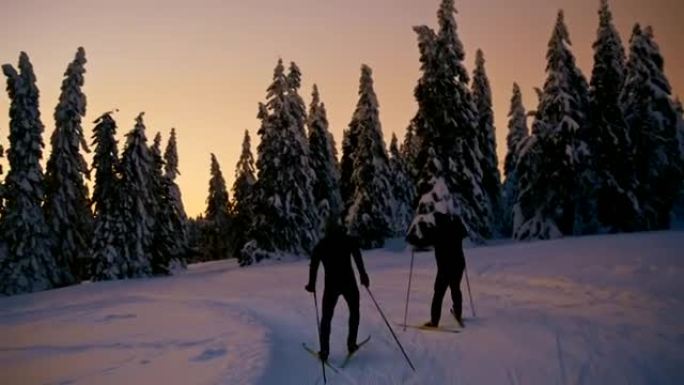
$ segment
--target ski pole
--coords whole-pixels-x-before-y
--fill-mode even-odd
[[[412,248],[411,258],[410,269],[408,284],[406,299],[405,311],[404,318],[404,322],[403,331],[406,331],[408,309],[410,292],[411,287],[412,275],[413,268],[414,264],[415,250],[416,249]]]
[[[368,287],[365,287],[368,293],[375,305],[379,313],[384,321],[386,325],[389,329],[394,339],[398,345],[406,360],[411,369],[415,372],[415,368],[411,362],[408,356],[388,321],[378,303],[375,299],[372,293]]]
[[[467,286],[470,302],[471,309],[473,316],[473,318],[476,318],[476,314],[470,286],[468,275],[467,264],[464,266],[465,270],[465,274]]]
[[[316,314],[316,322],[319,340],[319,350],[320,348],[320,340],[321,336],[320,327],[320,322],[318,306],[317,301],[317,296],[315,291],[311,294],[313,294],[314,301]],[[324,384],[327,384],[326,372],[325,368],[325,364],[321,358],[321,364],[323,376]]]

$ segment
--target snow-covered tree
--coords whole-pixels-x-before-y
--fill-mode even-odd
[[[655,42],[651,28],[647,26],[643,31],[638,24],[634,27],[630,42],[630,49],[624,86],[620,98],[623,111],[629,127],[629,133],[634,145],[634,165],[638,186],[636,192],[640,207],[639,229],[664,229],[670,227],[670,214],[682,183],[682,169],[677,131],[680,117],[671,94],[671,87],[665,75],[663,66],[664,62],[658,46]]]
[[[211,260],[228,258],[231,252],[230,247],[231,212],[230,202],[225,180],[216,157],[212,152],[211,157],[211,177],[209,183],[209,193],[206,201],[207,205],[204,217],[204,244],[206,254],[205,259]]]
[[[151,257],[151,250],[154,233],[154,213],[155,207],[152,176],[154,167],[152,155],[148,146],[143,119],[144,112],[137,115],[135,128],[126,134],[126,144],[121,159],[122,194],[121,207],[124,220],[126,225],[125,238],[125,247],[128,265],[127,270],[127,276],[131,278],[148,276],[152,275]]]
[[[503,233],[511,236],[513,220],[513,207],[518,197],[518,179],[516,170],[516,166],[519,158],[520,144],[528,137],[529,133],[527,122],[527,114],[522,99],[522,94],[518,84],[514,82],[513,87],[513,95],[511,99],[510,108],[508,115],[509,119],[508,123],[507,150],[504,166],[505,181],[503,187],[503,202],[504,208],[503,217]]]
[[[176,132],[175,128],[172,128],[164,153],[164,171],[165,176],[171,183],[171,196],[183,223],[187,222],[187,217],[182,200],[182,195],[180,189],[175,181],[176,177],[180,174],[178,167],[179,162],[178,157]]]
[[[56,125],[51,138],[51,153],[47,162],[45,178],[46,196],[44,205],[45,215],[51,232],[55,237],[52,251],[57,262],[62,284],[73,284],[89,278],[90,273],[88,265],[92,231],[92,214],[89,208],[89,194],[84,178],[89,178],[88,166],[80,150],[89,152],[83,133],[81,121],[86,112],[86,97],[81,90],[84,80],[86,58],[84,48],[79,48],[73,61],[67,68],[62,85],[60,99],[54,114]]]
[[[39,93],[32,65],[26,53],[21,52],[18,65],[19,73],[9,63],[2,66],[3,72],[7,78],[7,91],[11,100],[9,113],[10,119],[9,148],[7,154],[9,165],[9,171],[5,180],[5,210],[0,220],[0,235],[6,256],[0,260],[0,293],[7,295],[32,292],[48,289],[62,284],[55,260],[52,254],[52,237],[41,206],[44,197],[43,174],[40,162],[44,145],[42,137],[44,127],[40,119],[39,104]]]
[[[255,260],[282,253],[305,254],[310,252],[318,238],[319,218],[312,193],[315,176],[309,162],[309,149],[304,127],[306,114],[306,109],[297,92],[300,85],[300,73],[295,64],[291,65],[290,72],[286,77],[282,61],[280,59],[274,71],[273,80],[267,91],[267,104],[260,104],[258,117],[261,121],[259,132],[261,141],[257,149],[258,155],[257,163],[258,175],[253,194],[255,211],[251,228],[250,240],[243,249],[243,253],[251,256]]]
[[[416,189],[409,172],[407,162],[398,147],[396,134],[393,134],[390,145],[390,152],[389,165],[392,178],[392,194],[394,201],[392,206],[393,212],[393,221],[392,228],[394,235],[399,236],[405,235],[414,215],[414,208],[413,206],[416,195]]]
[[[485,69],[485,61],[483,53],[479,48],[476,53],[475,68],[471,85],[473,100],[477,110],[477,129],[481,155],[480,164],[482,171],[482,186],[487,198],[488,223],[489,233],[494,234],[500,231],[502,210],[501,201],[501,178],[498,166],[498,157],[496,151],[496,133],[492,105],[491,87]]]
[[[417,157],[420,150],[420,145],[418,136],[415,135],[415,128],[412,121],[407,128],[400,150],[400,153],[405,162],[409,175],[414,185],[416,184],[419,172],[416,168]]]
[[[161,134],[157,132],[150,151],[153,163],[151,178],[154,208],[153,246],[150,251],[152,272],[156,275],[166,275],[171,273],[171,269],[175,267],[181,267],[185,265],[186,241],[186,229],[180,213],[177,208],[173,193],[172,185],[175,185],[168,176],[164,174],[164,162],[161,152]]]
[[[532,130],[532,135],[523,141],[518,164],[519,190],[518,200],[514,208],[514,238],[519,239],[544,239],[585,232],[593,214],[588,188],[593,184],[587,172],[588,146],[586,142],[586,113],[588,105],[588,84],[575,63],[568,32],[564,20],[563,12],[559,11],[547,52],[547,75]]]
[[[310,162],[315,174],[315,180],[313,186],[313,191],[316,207],[318,207],[321,218],[321,224],[325,223],[329,216],[339,217],[344,209],[340,193],[339,182],[340,177],[334,139],[328,128],[328,123],[325,105],[321,102],[317,86],[314,85],[307,124],[309,137]]]
[[[597,202],[597,214],[601,225],[611,231],[627,231],[635,228],[639,207],[635,194],[636,184],[631,143],[626,122],[619,103],[620,92],[624,83],[625,63],[625,53],[619,34],[613,24],[612,17],[607,0],[601,0],[599,12],[599,25],[597,33],[597,39],[594,44],[594,65],[590,85],[590,104],[588,141],[592,156],[592,164],[596,177],[595,191]]]
[[[359,91],[359,100],[348,128],[348,132],[358,132],[357,145],[350,157],[353,161],[353,170],[350,181],[351,193],[349,204],[346,209],[345,222],[350,233],[358,238],[362,248],[369,248],[382,247],[384,240],[392,234],[393,213],[392,208],[392,179],[387,151],[379,119],[378,102],[373,86],[372,71],[370,67],[362,64]]]
[[[256,172],[254,159],[251,150],[251,139],[248,131],[246,129],[242,145],[242,152],[236,166],[235,179],[232,187],[233,201],[232,205],[233,223],[232,230],[233,252],[238,258],[241,266],[246,266],[253,262],[248,255],[244,255],[239,252],[246,243],[253,212],[252,199],[253,188],[256,181]]]
[[[678,134],[680,154],[681,164],[684,168],[684,108],[678,96],[675,100],[675,106],[677,111],[679,115]],[[675,213],[677,219],[684,220],[684,178],[681,184],[678,201],[676,205],[676,209]]]
[[[91,276],[95,281],[104,280],[122,279],[128,277],[128,255],[126,247],[126,224],[121,205],[123,194],[121,187],[121,179],[118,172],[119,164],[117,142],[115,138],[117,126],[109,111],[101,116],[94,122],[96,125],[93,130],[93,144],[94,148],[93,167],[95,174],[92,202],[94,217],[94,231],[91,249]]]
[[[425,26],[414,27],[418,37],[422,75],[414,92],[419,108],[412,122],[419,147],[414,168],[419,171],[418,195],[427,194],[434,190],[431,184],[439,180],[444,180],[448,195],[454,201],[452,205],[462,218],[472,240],[479,241],[491,235],[487,222],[487,199],[482,187],[482,170],[480,166],[481,155],[477,127],[477,110],[468,87],[469,77],[463,63],[465,56],[463,46],[458,36],[453,0],[443,0],[438,11],[439,33]],[[442,175],[434,175],[427,172],[431,151],[441,166],[439,170]]]

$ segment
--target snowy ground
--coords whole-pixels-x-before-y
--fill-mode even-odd
[[[395,329],[418,370],[415,374],[409,369],[368,296],[362,291],[360,338],[372,334],[372,340],[340,375],[329,374],[330,384],[684,384],[684,231],[591,237],[532,243],[503,244],[466,250],[478,317],[472,318],[469,306],[465,308],[467,327],[460,335]],[[300,346],[303,341],[316,345],[313,301],[303,288],[308,275],[306,260],[238,269],[232,261],[196,265],[180,275],[170,278],[89,284],[30,295],[0,299],[0,384],[180,384],[321,384],[320,367]],[[364,255],[371,279],[371,289],[393,322],[402,321],[410,253],[397,244]],[[435,269],[432,253],[417,254],[409,316],[412,323],[426,322]],[[333,324],[331,361],[339,363],[344,358],[347,309],[340,301]]]

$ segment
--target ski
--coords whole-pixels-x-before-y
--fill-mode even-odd
[[[369,336],[363,340],[359,343],[357,348],[354,352],[347,354],[347,355],[344,360],[340,366],[340,368],[345,368],[346,366],[354,355],[359,351],[362,346],[369,342],[370,338],[371,338],[369,334]]]
[[[423,325],[410,325],[398,324],[398,326],[403,327],[413,328],[414,329],[427,331],[431,331],[456,334],[461,332],[462,330],[461,329],[457,329],[444,327],[431,327]]]
[[[321,361],[329,368],[335,373],[339,373],[339,369],[327,361],[322,361],[317,352],[304,343],[302,343],[302,345],[304,349],[318,360]]]

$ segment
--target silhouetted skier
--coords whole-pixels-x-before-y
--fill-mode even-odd
[[[453,304],[452,313],[459,324],[463,327],[462,312],[462,296],[460,288],[460,284],[465,267],[465,260],[461,241],[467,236],[467,231],[459,216],[440,213],[434,213],[435,223],[433,244],[437,266],[437,274],[434,286],[434,293],[431,306],[431,320],[424,325],[430,327],[437,327],[440,321],[443,298],[448,287],[450,289]]]
[[[310,263],[309,282],[305,288],[308,292],[315,292],[317,274],[319,263],[323,263],[325,274],[325,284],[322,302],[322,316],[320,328],[320,348],[319,357],[326,362],[329,354],[329,342],[331,323],[335,307],[340,295],[346,300],[349,310],[349,332],[347,342],[347,350],[351,353],[358,349],[357,338],[360,317],[359,306],[359,292],[351,262],[351,257],[353,257],[360,275],[361,284],[368,287],[369,279],[365,270],[358,243],[355,239],[346,234],[345,229],[334,221],[329,221],[325,237],[315,246]]]

